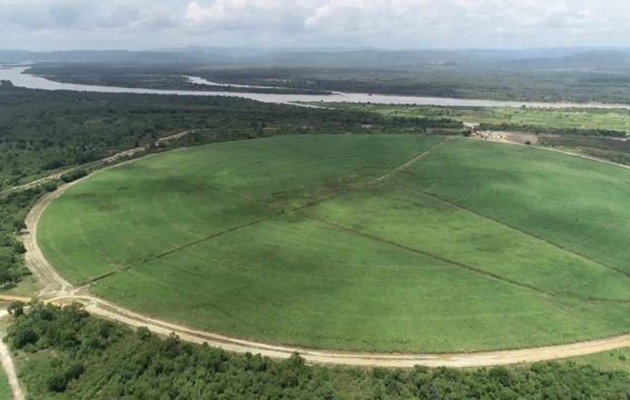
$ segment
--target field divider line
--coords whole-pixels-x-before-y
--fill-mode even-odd
[[[278,214],[249,222],[249,223],[239,225],[229,229],[222,231],[213,234],[182,245],[153,256],[139,260],[123,267],[95,277],[83,282],[78,285],[80,287],[86,287],[117,274],[129,270],[134,267],[145,263],[157,260],[177,252],[216,238],[230,233],[268,221],[284,214]]]
[[[599,261],[594,260],[576,251],[555,243],[531,233],[501,221],[495,218],[467,208],[452,202],[433,195],[431,195],[422,191],[418,191],[417,194],[455,209],[473,214],[479,217],[520,233],[536,240],[544,243],[564,252],[571,254],[577,257],[621,275],[626,278],[630,278],[630,272],[627,272],[615,267],[610,266]],[[611,298],[610,301],[614,301]]]
[[[213,234],[171,249],[165,252],[146,258],[142,259],[120,268],[95,277],[82,282],[78,285],[80,288],[87,287],[122,272],[127,271],[136,266],[165,257],[179,251],[233,232],[266,222],[285,215],[294,215],[299,212],[318,205],[324,202],[344,194],[346,192],[342,190],[329,196],[324,197],[307,203],[294,209],[263,218],[222,231]]]
[[[407,246],[376,236],[324,220],[316,218],[309,218],[312,220],[333,229],[353,235],[361,237],[397,248],[403,250],[425,256],[441,262],[461,268],[489,278],[530,290],[546,296],[555,297],[559,295],[549,292],[531,285],[520,282],[486,271],[479,267],[452,260],[436,254],[415,248]]]
[[[376,236],[317,218],[308,218],[311,220],[319,223],[336,230],[375,241],[410,252],[422,255],[447,264],[464,269],[482,276],[504,283],[533,291],[541,295],[554,298],[571,298],[591,302],[621,304],[630,304],[630,300],[612,299],[606,299],[580,295],[571,293],[556,293],[544,290],[535,286],[512,279],[504,277],[498,274],[487,271],[479,267],[454,260],[423,250],[407,246]]]
[[[390,177],[409,168],[421,159],[428,155],[436,149],[440,147],[446,143],[446,140],[441,142],[427,150],[414,157],[414,158],[375,180],[374,183],[379,183],[390,178]]]

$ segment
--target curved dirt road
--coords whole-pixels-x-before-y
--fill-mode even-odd
[[[54,174],[40,178],[31,182],[13,187],[0,191],[0,195],[3,195],[15,192],[24,191],[29,189],[46,183],[52,181],[60,179],[64,174],[81,168],[105,165],[114,163],[120,159],[132,157],[138,153],[148,150],[148,145],[145,145],[120,152],[110,156],[85,165],[70,168]],[[197,130],[187,130],[168,136],[159,139],[152,143],[156,146],[171,141],[179,139]]]
[[[381,354],[323,351],[295,347],[270,345],[237,339],[195,330],[138,314],[88,294],[86,288],[76,288],[61,277],[43,255],[36,241],[37,225],[46,207],[78,181],[60,187],[56,191],[41,198],[28,215],[27,222],[29,233],[25,238],[26,256],[26,265],[45,286],[44,291],[40,294],[45,301],[60,304],[67,304],[75,301],[83,304],[90,313],[135,327],[145,326],[155,333],[166,335],[174,332],[183,340],[195,343],[207,343],[212,346],[239,353],[252,352],[275,358],[286,358],[297,352],[310,364],[334,364],[355,366],[386,367],[406,368],[421,365],[432,367],[447,367],[464,368],[539,362],[592,354],[630,346],[630,335],[626,335],[604,339],[570,344],[535,348],[477,353],[424,355],[418,354]]]
[[[84,305],[86,310],[94,315],[124,323],[132,327],[146,327],[153,332],[162,335],[168,335],[173,332],[185,341],[200,344],[206,343],[211,346],[234,352],[243,353],[248,352],[274,358],[287,358],[297,352],[310,364],[334,364],[351,366],[372,367],[412,368],[417,365],[432,367],[443,367],[466,368],[539,362],[592,354],[630,346],[630,335],[626,335],[607,339],[565,345],[544,347],[529,349],[457,354],[388,354],[341,352],[309,349],[287,346],[278,346],[231,338],[207,332],[192,329],[147,317],[122,308],[112,303],[87,295],[75,295],[55,297],[47,301],[57,304],[68,304],[72,302],[78,302]]]

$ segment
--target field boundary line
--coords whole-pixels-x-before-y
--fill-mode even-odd
[[[316,199],[294,209],[279,213],[260,219],[256,220],[222,231],[210,235],[171,249],[165,252],[136,261],[126,266],[89,279],[78,284],[80,288],[87,287],[122,272],[127,271],[142,264],[152,261],[157,260],[177,252],[214,239],[221,236],[243,229],[263,223],[287,215],[294,215],[299,212],[318,205],[326,201],[345,194],[345,191],[341,190],[340,191],[328,196]]]
[[[491,279],[530,290],[542,295],[553,297],[558,297],[559,295],[536,287],[528,284],[519,282],[484,270],[476,266],[460,262],[422,250],[411,247],[383,238],[366,233],[327,221],[316,218],[310,218],[311,220],[333,229],[349,234],[358,236],[403,250],[428,257],[441,262],[467,270]]]
[[[387,239],[320,219],[311,217],[310,220],[318,222],[324,225],[339,231],[358,236],[392,246],[410,252],[422,255],[475,273],[497,281],[533,291],[545,296],[562,299],[567,298],[577,299],[583,301],[602,303],[623,304],[630,304],[630,299],[626,300],[622,299],[607,299],[562,292],[558,293],[551,292],[520,281],[504,277],[498,274],[483,269],[477,266],[454,260],[423,250],[404,245]]]
[[[576,251],[570,249],[528,232],[492,217],[476,211],[467,208],[452,202],[419,190],[417,193],[420,195],[456,209],[462,211],[471,213],[479,217],[495,223],[502,226],[515,231],[556,248],[560,250],[573,255],[577,257],[616,273],[626,278],[630,278],[630,273],[603,263],[592,259]],[[608,301],[614,301],[612,298]]]
[[[448,139],[441,142],[427,150],[421,153],[409,161],[403,164],[391,171],[375,180],[374,183],[379,183],[390,178],[390,177],[409,168],[421,159],[428,155],[436,149],[441,146],[445,144]]]
[[[143,264],[160,259],[180,251],[211,240],[236,231],[260,224],[276,218],[282,214],[267,217],[236,226],[210,235],[171,249],[159,254],[139,260],[121,268],[87,280],[78,284],[79,287],[83,287],[92,285],[102,280],[110,277],[118,273],[126,271]]]

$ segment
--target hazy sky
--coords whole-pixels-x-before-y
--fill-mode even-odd
[[[626,0],[276,0],[35,0],[0,0],[0,48],[37,50],[126,48],[131,49],[174,47],[194,45],[206,46],[323,47],[353,47],[362,46],[396,48],[515,48],[593,46],[628,46],[630,34],[630,3]]]

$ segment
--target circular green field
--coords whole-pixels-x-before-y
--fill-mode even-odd
[[[630,170],[540,149],[459,139],[448,140],[410,135],[307,135],[215,144],[160,155],[98,173],[67,191],[46,210],[39,224],[38,241],[45,254],[65,278],[78,285],[91,283],[95,294],[142,313],[197,328],[245,339],[318,348],[389,352],[460,352],[557,344],[621,334],[630,330]]]

